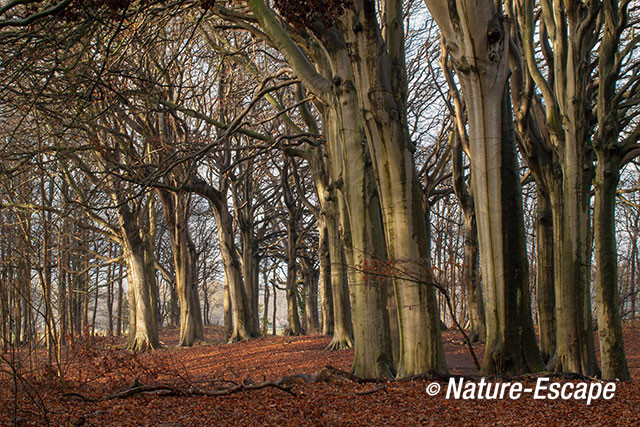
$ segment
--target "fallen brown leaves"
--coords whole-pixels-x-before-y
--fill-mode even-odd
[[[132,355],[116,348],[108,348],[69,362],[64,387],[50,379],[31,380],[20,388],[18,396],[18,423],[22,425],[44,425],[46,420],[52,425],[154,425],[177,426],[216,425],[561,425],[640,425],[640,384],[635,381],[618,384],[613,400],[598,400],[588,406],[582,401],[542,401],[526,396],[518,400],[445,400],[445,383],[439,396],[430,397],[424,392],[429,379],[415,379],[399,382],[371,383],[354,381],[347,375],[339,379],[318,381],[318,373],[326,372],[326,365],[335,366],[335,372],[348,371],[353,355],[351,350],[332,352],[324,350],[330,339],[322,336],[298,337],[267,337],[235,344],[220,344],[219,330],[208,329],[207,338],[214,343],[187,349],[167,348],[156,352]],[[444,335],[448,361],[452,374],[475,375],[473,365],[456,331],[446,331]],[[629,364],[634,378],[640,378],[640,325],[624,328]],[[0,424],[12,422],[15,395],[10,381],[4,378],[0,384]],[[172,332],[163,336],[166,344],[173,344]],[[524,381],[528,387],[536,382],[533,377]],[[43,402],[45,413],[36,402]],[[266,384],[277,384],[284,390]]]

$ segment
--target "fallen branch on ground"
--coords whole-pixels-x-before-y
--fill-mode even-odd
[[[245,391],[257,390],[267,388],[276,388],[294,396],[297,396],[291,389],[292,385],[285,385],[279,380],[274,382],[263,382],[252,384],[239,384],[226,388],[214,390],[205,390],[193,387],[183,388],[167,384],[143,385],[135,385],[100,398],[92,398],[76,392],[63,393],[61,397],[64,400],[78,399],[83,401],[94,402],[129,398],[140,394],[155,393],[162,396],[223,396]]]
[[[248,380],[241,384],[231,382],[232,386],[216,389],[203,389],[192,385],[187,388],[166,384],[143,385],[136,380],[128,387],[100,398],[92,398],[76,392],[68,392],[61,395],[62,400],[76,399],[88,402],[95,402],[129,398],[140,394],[155,393],[160,396],[223,396],[246,391],[258,390],[268,388],[275,388],[294,396],[298,396],[292,389],[294,385],[303,385],[321,382],[333,382],[365,384],[366,383],[377,383],[383,385],[368,391],[355,392],[356,395],[367,395],[382,391],[388,393],[385,384],[388,381],[370,378],[360,378],[348,372],[327,365],[323,370],[315,374],[294,374],[275,381],[265,381],[254,383]],[[546,376],[558,379],[573,380],[593,380],[576,374],[566,373],[539,373],[509,377],[499,376],[487,377],[487,379],[533,380],[541,376]],[[446,375],[429,372],[424,374],[412,376],[397,380],[397,382],[405,382],[419,380],[425,380],[446,382],[451,378],[477,382],[480,378],[476,376]]]

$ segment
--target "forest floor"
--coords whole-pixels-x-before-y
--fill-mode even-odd
[[[208,327],[206,333],[207,343],[190,348],[177,349],[177,330],[165,330],[161,336],[166,348],[153,352],[135,354],[122,350],[122,340],[94,338],[75,343],[62,364],[64,383],[51,370],[29,369],[29,357],[25,356],[18,376],[7,376],[7,354],[0,380],[0,425],[107,425],[112,426],[145,425],[163,426],[240,425],[264,426],[279,425],[427,425],[442,426],[469,425],[601,425],[605,426],[640,425],[640,324],[625,325],[625,341],[630,368],[635,381],[617,384],[615,395],[611,400],[599,399],[588,405],[582,400],[534,400],[531,393],[516,400],[458,400],[445,398],[446,379],[440,380],[441,392],[432,398],[425,389],[432,381],[427,379],[383,383],[355,382],[335,371],[330,381],[309,381],[313,377],[294,374],[312,374],[325,370],[328,365],[348,372],[353,356],[353,350],[329,352],[324,349],[331,339],[323,336],[287,337],[268,337],[232,344],[224,344],[221,327]],[[450,373],[468,376],[476,374],[472,360],[457,331],[444,331],[443,335]],[[221,392],[228,393],[220,396],[202,396],[200,392]],[[523,379],[525,387],[534,387],[536,379]],[[476,350],[481,359],[482,347],[477,345]],[[292,375],[285,383],[277,381]]]

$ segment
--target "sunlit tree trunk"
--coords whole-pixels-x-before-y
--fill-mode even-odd
[[[263,28],[311,92],[323,101],[323,118],[331,169],[332,182],[341,189],[337,198],[341,236],[349,269],[349,288],[351,292],[354,339],[354,360],[352,371],[357,375],[370,377],[389,378],[395,373],[389,333],[388,314],[386,309],[387,281],[372,277],[357,270],[363,263],[385,261],[384,235],[381,231],[380,209],[375,182],[372,178],[366,140],[351,61],[341,34],[333,28],[318,31],[329,56],[319,50],[316,60],[325,74],[320,74],[309,60],[287,34],[273,15],[272,11],[260,0],[249,0],[248,3]],[[335,241],[331,236],[332,227],[329,227],[330,241]],[[335,317],[339,316],[334,303]],[[337,262],[332,256],[332,267]],[[326,64],[327,58],[332,64]],[[334,282],[334,300],[336,295]]]
[[[527,263],[519,172],[516,158],[508,84],[508,51],[509,41],[504,22],[492,1],[471,2],[464,0],[449,2],[438,0],[426,0],[427,5],[441,30],[460,82],[468,115],[472,190],[474,197],[482,273],[487,342],[482,368],[483,373],[525,372],[539,370],[541,365],[531,318]]]
[[[349,286],[351,297],[351,317],[353,324],[354,350],[353,373],[361,377],[392,378],[395,373],[389,327],[388,313],[386,309],[387,290],[390,285],[389,279],[376,276],[366,268],[386,259],[380,207],[374,180],[368,164],[370,162],[364,142],[365,135],[355,101],[354,89],[348,82],[337,92],[342,100],[341,107],[331,108],[330,115],[324,123],[330,127],[327,133],[332,159],[339,163],[340,170],[336,171],[342,179],[343,185],[339,202],[341,235],[345,246],[345,259],[348,266]]]
[[[159,348],[158,325],[153,319],[150,283],[151,278],[147,277],[144,258],[145,258],[143,242],[137,229],[131,226],[127,231],[123,229],[124,255],[127,265],[127,276],[129,287],[129,306],[130,328],[128,342],[129,348],[138,351]]]
[[[229,340],[231,342],[248,339],[258,335],[251,329],[253,324],[252,317],[248,307],[242,277],[241,264],[236,249],[234,239],[232,219],[227,209],[224,206],[219,209],[214,211],[218,232],[225,275],[225,280],[228,286],[232,310],[232,317],[233,331]]]
[[[394,281],[400,340],[400,354],[398,366],[398,376],[403,377],[431,370],[443,373],[447,371],[441,336],[440,321],[430,269],[426,264],[427,236],[426,226],[422,208],[422,193],[418,179],[413,157],[414,148],[408,136],[408,129],[403,118],[406,113],[401,101],[396,98],[390,79],[394,69],[376,17],[375,3],[370,1],[355,1],[353,8],[353,17],[348,14],[341,20],[344,24],[344,33],[351,50],[351,56],[359,107],[363,114],[363,125],[378,188],[388,256],[403,273]],[[402,19],[394,25],[402,25]]]
[[[179,346],[191,346],[204,339],[202,317],[197,285],[197,264],[194,245],[189,234],[188,225],[189,199],[186,194],[172,193],[165,191],[159,191],[163,209],[168,226],[175,271],[175,284],[179,301],[180,317],[180,329]]]

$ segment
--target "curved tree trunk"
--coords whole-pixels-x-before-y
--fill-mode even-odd
[[[154,297],[155,277],[155,270],[149,267],[149,254],[152,250],[150,239],[153,234],[154,218],[147,215],[147,227],[146,231],[140,227],[142,212],[138,210],[131,211],[126,203],[121,202],[117,211],[123,248],[123,256],[126,262],[129,291],[129,330],[127,346],[135,351],[141,351],[149,349],[155,349],[160,347],[158,332],[157,311],[157,301]],[[112,197],[115,202],[119,202],[119,194],[113,192]],[[151,212],[151,202],[149,202],[147,214]]]
[[[254,329],[255,323],[249,308],[244,286],[240,260],[234,238],[233,221],[227,205],[227,190],[225,186],[221,192],[202,180],[192,178],[191,182],[184,185],[185,190],[195,192],[207,198],[211,205],[216,222],[225,278],[225,290],[228,289],[228,294],[231,304],[228,304],[225,296],[225,332],[229,333],[227,320],[231,320],[232,327],[229,342],[245,340],[258,336],[259,332]],[[228,308],[231,309],[231,319],[228,319]]]
[[[232,332],[228,342],[234,342],[249,339],[258,335],[252,328],[253,322],[248,306],[243,283],[241,266],[234,240],[232,219],[228,211],[223,206],[218,209],[214,209],[214,215],[217,223],[221,254],[225,276],[225,282],[228,287],[231,304],[232,320]]]

